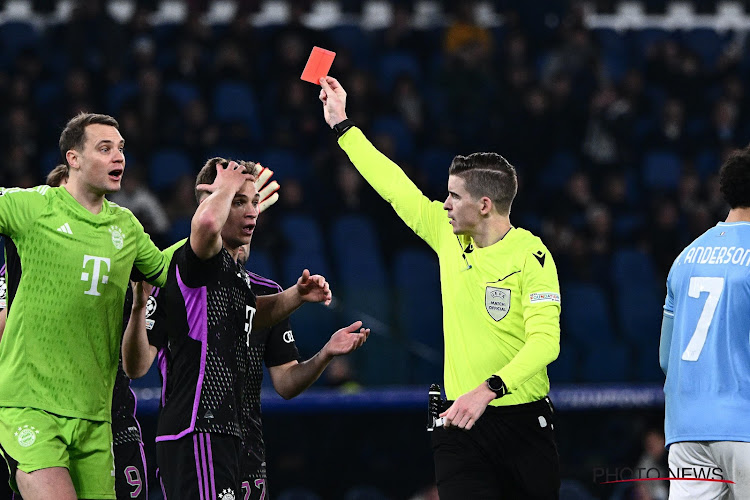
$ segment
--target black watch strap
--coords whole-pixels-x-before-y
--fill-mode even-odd
[[[333,127],[338,139],[347,131],[354,126],[354,121],[348,118],[334,125]]]
[[[488,388],[496,394],[495,400],[506,395],[508,391],[507,387],[501,377],[494,375],[489,378],[486,381]]]

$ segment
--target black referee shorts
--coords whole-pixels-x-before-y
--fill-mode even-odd
[[[489,406],[469,432],[453,427],[446,429],[438,426],[432,433],[432,443],[438,492],[441,500],[466,500],[503,499],[546,500],[559,498],[560,478],[559,457],[554,437],[554,410],[549,399],[545,398],[535,402],[507,407]]]
[[[156,447],[158,468],[157,473],[166,500],[202,500],[224,498],[243,498],[241,492],[239,458],[241,445],[240,438],[226,435],[205,433],[191,433],[177,440],[157,442]]]

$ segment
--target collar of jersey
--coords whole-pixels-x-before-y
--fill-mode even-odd
[[[93,221],[101,220],[109,211],[109,201],[105,198],[103,199],[102,208],[98,214],[94,214],[82,206],[63,186],[57,189],[57,190],[62,200],[76,212],[76,214],[86,219]]]
[[[474,251],[479,253],[490,252],[497,250],[501,250],[507,248],[508,243],[513,240],[515,235],[518,232],[514,230],[517,228],[513,225],[510,230],[499,240],[491,245],[484,247],[478,247],[473,239],[470,240],[474,247]]]
[[[739,221],[737,222],[719,222],[718,221],[717,226],[730,226],[749,225],[750,227],[750,222]]]

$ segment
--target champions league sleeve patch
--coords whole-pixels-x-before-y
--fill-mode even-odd
[[[529,295],[530,303],[551,302],[560,303],[561,301],[559,293],[553,292],[538,292],[536,293],[532,293]]]

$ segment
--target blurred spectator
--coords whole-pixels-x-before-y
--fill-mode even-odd
[[[181,125],[181,111],[176,102],[164,91],[160,73],[156,68],[152,67],[143,70],[138,77],[138,89],[136,93],[125,101],[121,108],[123,112],[134,112],[138,120],[138,125],[141,129],[142,139],[148,148],[159,148],[178,143],[179,132]]]

